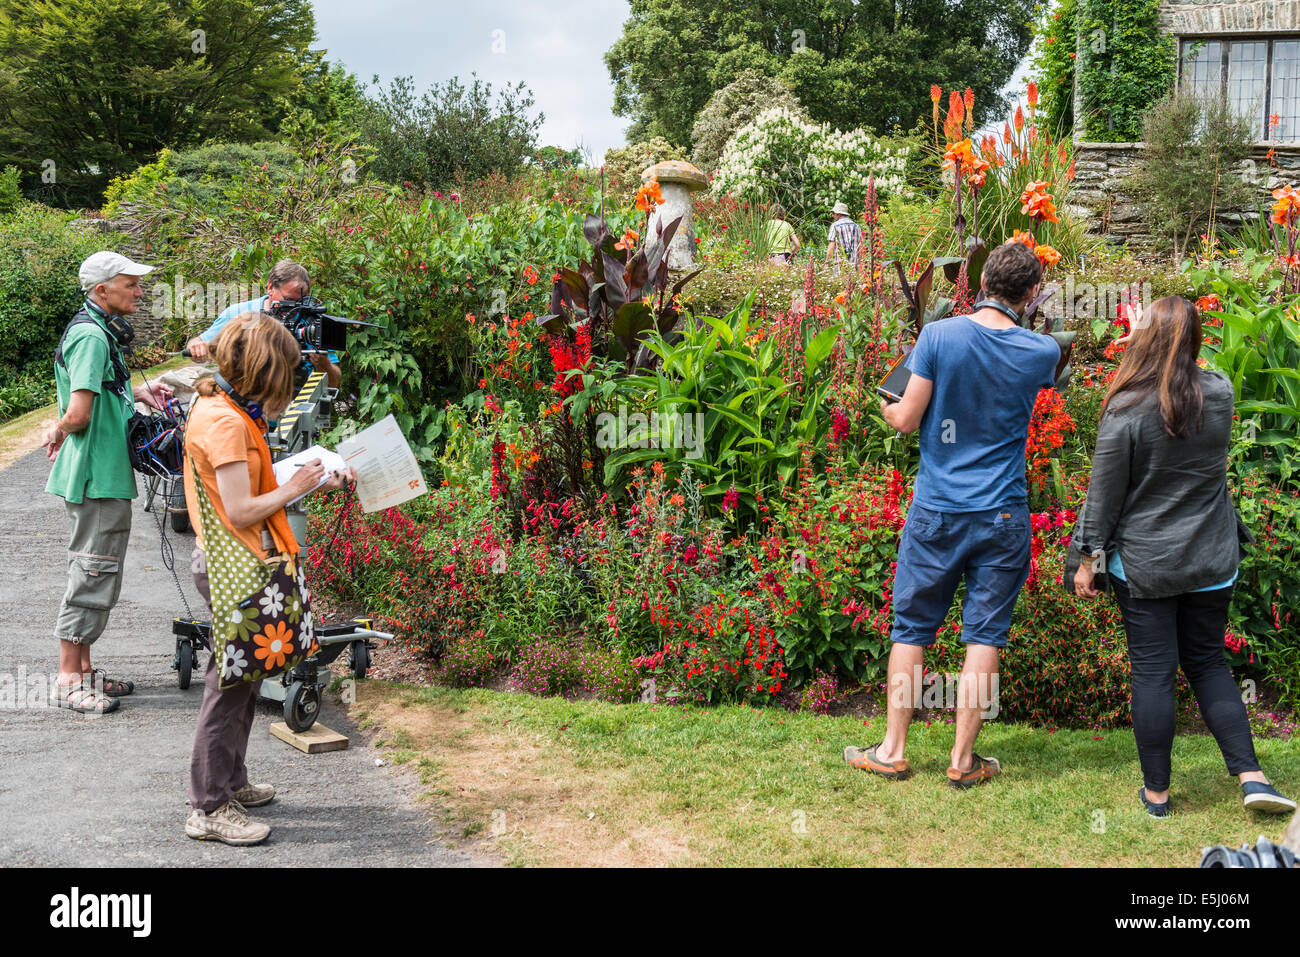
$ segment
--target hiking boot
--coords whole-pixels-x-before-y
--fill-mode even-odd
[[[246,809],[262,806],[268,804],[274,799],[276,792],[271,785],[249,783],[233,793],[233,799]]]
[[[234,846],[244,846],[257,844],[266,839],[270,832],[269,825],[252,822],[244,809],[236,800],[232,799],[209,815],[195,808],[186,821],[185,829],[187,836],[200,840],[215,839]]]

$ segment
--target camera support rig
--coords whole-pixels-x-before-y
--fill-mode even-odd
[[[335,625],[321,625],[315,628],[319,651],[290,671],[262,682],[260,692],[262,699],[282,702],[285,722],[295,732],[306,731],[315,721],[320,711],[320,670],[336,659],[345,648],[350,649],[350,669],[355,679],[365,679],[374,639],[390,640],[394,635],[374,630],[370,618],[358,618]],[[312,371],[267,437],[273,459],[278,460],[314,446],[320,433],[329,427],[337,391],[330,388],[325,372]],[[177,617],[172,623],[177,645],[173,666],[178,672],[180,688],[189,687],[192,669],[200,647],[210,647],[210,622]],[[307,513],[303,499],[286,509],[290,525],[300,546],[299,560],[305,560],[307,544]]]

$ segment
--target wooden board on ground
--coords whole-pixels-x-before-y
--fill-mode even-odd
[[[323,726],[316,724],[302,732],[292,731],[285,722],[275,722],[270,725],[271,734],[303,752],[311,754],[346,749],[349,745],[349,738]]]

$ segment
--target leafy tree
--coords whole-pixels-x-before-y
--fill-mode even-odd
[[[691,143],[693,121],[712,95],[750,68],[787,80],[814,120],[845,129],[864,127],[880,132],[911,127],[919,116],[929,115],[929,85],[974,89],[982,121],[1002,112],[998,94],[1029,45],[1029,26],[1034,0],[631,0],[631,15],[605,59],[615,85],[615,113],[632,118],[630,142],[660,135],[675,143]]]
[[[694,145],[692,156],[695,165],[707,172],[717,169],[723,149],[734,133],[754,120],[760,113],[773,108],[784,107],[797,117],[806,121],[810,118],[786,81],[767,76],[756,70],[745,70],[731,83],[714,93],[700,112],[692,130]]]
[[[531,158],[531,162],[542,169],[551,171],[573,169],[583,165],[583,155],[581,150],[577,148],[566,150],[558,146],[551,145],[539,148]]]
[[[411,76],[397,77],[386,90],[378,85],[378,76],[371,80],[377,92],[369,98],[360,123],[362,140],[376,151],[371,170],[377,177],[396,183],[409,182],[433,188],[449,184],[459,175],[474,179],[493,173],[513,174],[520,170],[532,152],[545,114],[531,115],[534,99],[524,82],[501,90],[494,101],[492,85],[474,76],[468,87],[455,76],[444,84],[434,84],[418,99]]]
[[[1035,13],[1033,75],[1039,85],[1041,100],[1039,111],[1048,129],[1065,133],[1072,132],[1074,125],[1073,107],[1078,18],[1078,0],[1061,0],[1051,5],[1043,3]]]
[[[109,179],[152,159],[162,148],[196,145],[209,137],[243,141],[265,138],[275,126],[284,103],[302,84],[299,68],[315,33],[314,15],[307,0],[0,0],[0,162],[13,162],[22,169],[28,192],[65,205],[96,203]]]
[[[365,85],[340,63],[326,61],[324,51],[308,50],[300,60],[298,68],[301,84],[289,96],[282,98],[283,117],[278,125],[281,137],[303,143],[321,137],[348,138],[358,134],[361,119],[366,109]]]

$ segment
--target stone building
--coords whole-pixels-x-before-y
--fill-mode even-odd
[[[1176,40],[1178,86],[1204,94],[1226,95],[1234,107],[1253,121],[1256,132],[1255,154],[1248,171],[1261,188],[1261,198],[1281,185],[1300,183],[1300,0],[1162,0],[1160,14],[1160,27]],[[1111,241],[1142,243],[1146,238],[1140,210],[1120,186],[1142,150],[1142,144],[1080,141],[1076,132],[1076,204],[1092,220],[1091,228]],[[1228,210],[1222,219],[1239,220],[1240,216]],[[1083,112],[1076,88],[1076,117]]]

